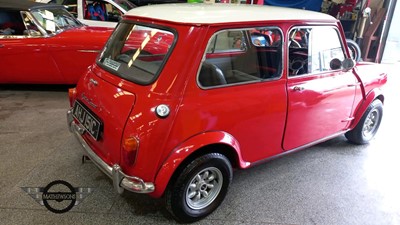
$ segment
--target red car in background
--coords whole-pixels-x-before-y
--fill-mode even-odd
[[[26,1],[22,1],[0,0],[0,53],[1,57],[0,64],[1,72],[0,83],[39,84],[75,84],[83,73],[86,71],[88,66],[92,64],[112,32],[112,28],[95,28],[84,25],[77,20],[61,5],[45,4]]]

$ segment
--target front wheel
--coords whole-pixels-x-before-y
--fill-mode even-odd
[[[382,103],[378,98],[370,104],[362,117],[355,128],[352,130],[348,131],[345,135],[348,140],[356,144],[366,144],[374,137],[378,130],[382,119],[383,111],[383,107]]]
[[[232,179],[232,169],[230,161],[223,155],[218,153],[210,153],[197,158],[189,163],[178,175],[174,183],[171,184],[167,190],[166,195],[166,202],[167,208],[176,219],[181,222],[193,222],[201,219],[213,212],[222,202],[224,199],[228,190],[228,187]]]

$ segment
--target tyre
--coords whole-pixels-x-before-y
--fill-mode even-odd
[[[350,51],[350,52],[352,59],[356,61],[357,62],[359,62],[361,58],[361,50],[357,43],[354,41],[350,39],[346,39],[347,44]]]
[[[205,217],[214,211],[223,201],[227,193],[229,185],[232,179],[232,167],[230,162],[224,155],[217,153],[210,153],[197,158],[184,167],[173,182],[169,186],[166,193],[166,205],[168,210],[175,218],[177,220],[185,223],[194,222]]]
[[[383,106],[380,100],[376,99],[370,104],[362,117],[355,128],[349,131],[345,134],[346,138],[351,142],[357,144],[366,144],[374,137],[378,130],[382,119],[383,111]]]

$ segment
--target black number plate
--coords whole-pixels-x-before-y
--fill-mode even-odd
[[[73,115],[83,126],[88,133],[96,140],[98,140],[102,124],[99,119],[96,118],[92,112],[88,109],[81,103],[77,101],[76,100],[73,109]]]

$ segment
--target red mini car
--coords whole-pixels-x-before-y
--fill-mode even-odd
[[[124,189],[139,193],[148,193],[154,197],[165,196],[167,209],[180,221],[191,222],[206,216],[218,207],[227,193],[232,177],[233,168],[244,169],[286,153],[302,149],[340,135],[345,135],[349,141],[358,144],[368,143],[376,134],[382,118],[384,96],[381,89],[388,79],[379,64],[356,62],[351,59],[340,22],[328,15],[300,10],[263,6],[216,4],[177,4],[146,6],[130,10],[119,24],[97,60],[69,93],[71,108],[68,112],[68,122],[71,130],[82,144],[85,154],[106,174],[113,180],[114,187],[120,194]]]
[[[0,64],[1,72],[0,79],[0,83],[51,84],[76,84],[80,76],[86,71],[88,66],[95,62],[96,57],[106,42],[112,31],[110,28],[93,28],[83,25],[67,12],[64,6],[38,3],[27,1],[22,1],[0,0],[0,53],[1,57]]]

